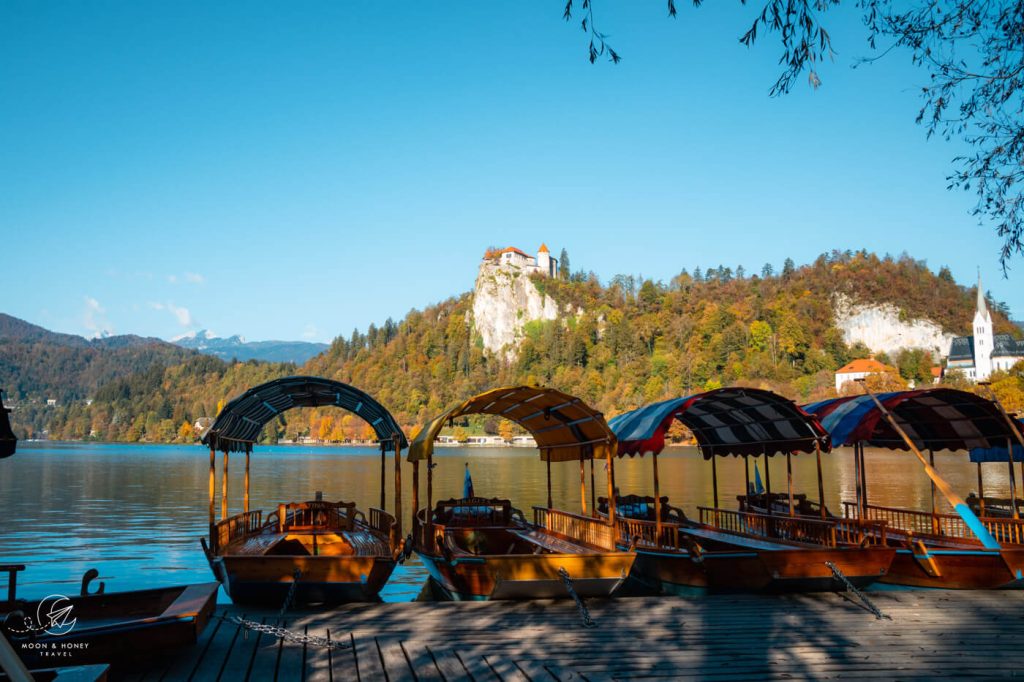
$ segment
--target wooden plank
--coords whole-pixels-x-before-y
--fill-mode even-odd
[[[408,640],[399,643],[416,678],[421,682],[442,682],[443,678],[437,666],[433,657],[425,645],[414,640]]]
[[[497,676],[479,653],[474,654],[468,651],[455,649],[453,652],[473,679],[477,682],[489,682],[493,680],[498,680]]]
[[[358,682],[386,682],[387,678],[375,639],[370,635],[357,637],[355,633],[351,633],[350,637],[353,644],[354,660],[356,664]]]
[[[280,639],[279,643],[276,679],[285,682],[304,682],[306,674],[305,663],[305,645]],[[294,621],[285,621],[281,627],[294,631],[298,627]],[[298,632],[303,632],[304,628],[300,627]]]
[[[483,658],[494,673],[496,677],[504,682],[530,682],[530,679],[510,659],[500,655],[490,655],[484,654]]]
[[[556,677],[545,668],[542,662],[533,660],[526,660],[519,658],[515,658],[515,664],[524,675],[533,682],[558,682]]]
[[[389,682],[415,682],[416,678],[411,668],[399,641],[394,639],[379,637],[375,639],[386,675]]]
[[[442,646],[431,647],[424,645],[431,654],[439,671],[446,682],[468,682],[472,679],[466,669],[451,648]]]

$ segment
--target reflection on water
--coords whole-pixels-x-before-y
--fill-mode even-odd
[[[31,444],[20,444],[17,455],[0,463],[0,563],[28,564],[18,581],[20,597],[43,597],[55,585],[76,594],[81,576],[90,566],[98,568],[110,591],[212,580],[197,539],[206,532],[208,507],[208,452],[198,446]],[[316,491],[323,491],[325,499],[355,501],[362,510],[380,503],[380,454],[373,448],[281,447],[258,447],[251,460],[251,509],[271,510],[280,502],[311,499]],[[470,462],[476,495],[508,497],[529,516],[531,507],[546,502],[545,467],[534,450],[521,448],[439,448],[435,455],[434,500],[462,496],[463,462]],[[919,463],[910,452],[867,451],[868,490],[871,503],[930,510],[930,485]],[[711,466],[689,448],[678,448],[659,456],[661,492],[689,514],[712,503]],[[826,502],[833,511],[841,513],[840,499],[854,500],[855,484],[850,450],[823,455]],[[963,453],[936,453],[936,467],[962,496],[977,489],[977,471]],[[552,464],[552,492],[555,505],[572,511],[580,508],[579,466],[575,463]],[[616,482],[621,492],[651,493],[653,479],[650,456],[617,461]],[[719,497],[721,506],[734,509],[745,484],[742,458],[718,459]],[[397,570],[382,596],[392,601],[413,599],[426,575],[415,558]],[[818,498],[814,455],[793,457],[794,490]],[[240,512],[245,456],[236,453],[229,464],[229,513]],[[1007,465],[986,464],[985,494],[1003,497],[1010,495]],[[775,457],[770,471],[773,491],[786,490],[786,458]],[[411,465],[403,463],[405,529],[411,516]],[[598,497],[608,493],[603,461],[594,468]],[[387,463],[387,508],[393,508],[393,454]],[[425,500],[425,472],[421,472],[421,500]],[[589,499],[590,469],[585,474]],[[938,510],[949,511],[943,499]]]

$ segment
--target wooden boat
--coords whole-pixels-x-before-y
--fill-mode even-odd
[[[884,546],[884,524],[806,518],[792,515],[720,509],[718,503],[717,456],[737,455],[815,452],[819,466],[822,449],[829,450],[829,438],[817,422],[790,401],[768,391],[730,387],[650,405],[612,419],[610,425],[617,437],[619,456],[653,454],[654,497],[620,496],[619,545],[634,544],[638,557],[632,573],[639,581],[665,593],[686,593],[694,590],[796,592],[844,589],[846,580],[856,586],[866,586],[886,575],[896,550]],[[692,520],[660,494],[657,455],[665,446],[665,433],[676,419],[692,431],[704,457],[712,462],[714,507],[698,507],[699,519]]]
[[[16,449],[17,439],[11,427],[9,416],[11,410],[4,405],[2,399],[3,391],[0,391],[0,459],[8,457],[14,454]]]
[[[573,596],[571,590],[581,597],[613,596],[626,581],[636,554],[616,548],[614,528],[605,520],[553,510],[551,503],[550,468],[551,461],[580,461],[604,456],[610,460],[614,438],[600,414],[578,399],[552,389],[520,386],[496,389],[483,393],[440,415],[421,430],[410,446],[408,458],[413,464],[413,508],[418,508],[419,462],[427,462],[427,505],[415,513],[413,534],[414,547],[443,596],[456,600],[559,598]],[[446,422],[468,414],[493,414],[516,422],[532,434],[548,467],[548,507],[535,507],[532,521],[513,508],[509,500],[469,497],[432,503],[432,465],[434,441]]]
[[[3,633],[19,656],[29,666],[52,666],[56,661],[76,665],[109,663],[116,669],[164,655],[195,643],[212,615],[219,585],[211,583],[121,592],[104,592],[74,596],[52,595],[42,600],[8,600],[0,603]]]
[[[1012,441],[1021,438],[1014,423],[997,402],[965,391],[942,388],[833,399],[806,406],[832,434],[833,442],[853,446],[857,501],[844,501],[844,518],[886,522],[887,544],[898,548],[895,560],[883,582],[900,585],[965,589],[1024,589],[1024,541],[1024,520],[1002,516],[978,516],[934,469],[934,450],[972,451],[979,449],[997,453],[1003,443],[1003,461],[1009,461],[1011,476],[1011,497],[1015,497]],[[918,458],[932,482],[932,507],[930,512],[869,504],[864,459],[864,446],[909,450]],[[937,493],[943,494],[956,514],[941,513],[936,510]]]
[[[300,376],[281,379],[255,387],[228,403],[202,440],[210,449],[210,541],[200,540],[212,570],[234,602],[280,606],[290,594],[294,604],[375,601],[405,551],[400,521],[400,480],[397,469],[402,448],[408,446],[404,435],[391,413],[365,393],[343,383],[321,378]],[[252,447],[266,423],[291,407],[327,405],[348,409],[365,420],[375,429],[381,448],[381,506],[363,514],[353,502],[325,502],[319,492],[313,501],[283,503],[270,512],[249,509],[249,461]],[[228,517],[228,481],[229,452],[245,452],[245,488],[242,513]],[[384,510],[386,500],[384,486],[387,451],[394,451],[396,468],[395,517]],[[215,451],[224,453],[220,521],[214,523]]]

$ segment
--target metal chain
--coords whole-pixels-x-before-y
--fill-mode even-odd
[[[278,619],[282,620],[286,612],[291,608],[299,581],[302,575],[301,569],[296,568],[293,574],[293,581],[289,588],[278,615]]]
[[[855,587],[833,562],[829,561],[824,561],[825,565],[829,568],[835,578],[844,584],[846,590],[854,593],[875,616],[879,620],[885,619],[892,620],[892,618],[881,611],[862,591]]]
[[[571,577],[564,567],[559,567],[558,573],[562,579],[568,593],[574,600],[581,616],[583,627],[589,628],[597,626],[591,617],[581,597],[576,592],[572,583]]]
[[[239,616],[230,616],[225,619],[246,629],[246,638],[249,631],[264,633],[292,643],[312,645],[334,650],[350,648],[352,644],[346,640],[330,640],[324,637],[298,633],[279,626],[269,625],[245,619]]]

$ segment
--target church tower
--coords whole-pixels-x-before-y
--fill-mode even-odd
[[[988,379],[992,372],[992,355],[994,348],[993,320],[987,306],[979,270],[977,290],[977,308],[973,322],[975,381],[983,381]]]
[[[551,258],[550,253],[546,244],[542,243],[539,249],[536,260],[539,271],[544,275],[550,277],[554,277],[554,259]]]

